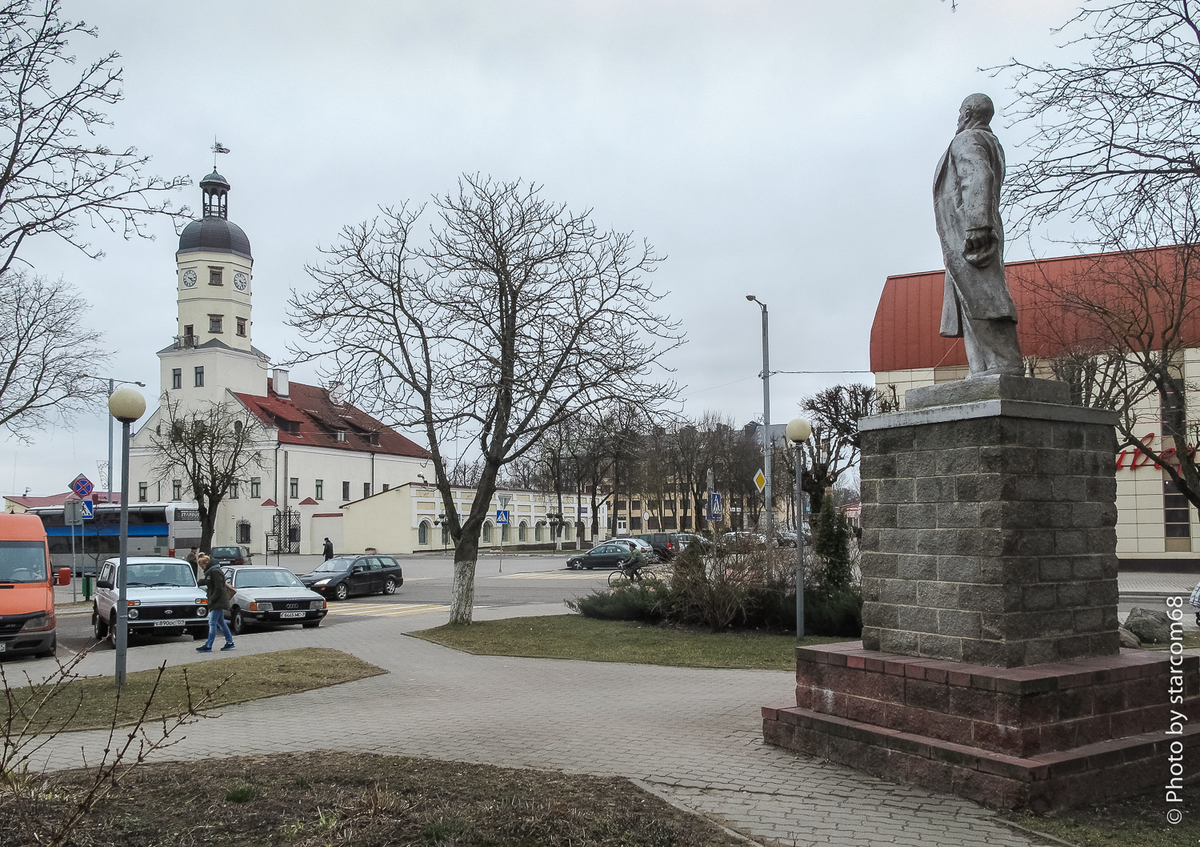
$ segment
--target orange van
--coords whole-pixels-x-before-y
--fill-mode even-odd
[[[34,515],[0,513],[0,659],[16,655],[32,654],[39,657],[54,656],[56,649],[56,620],[54,608],[54,594],[46,533],[40,518]]]

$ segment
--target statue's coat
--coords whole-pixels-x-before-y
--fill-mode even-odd
[[[1016,309],[1007,287],[1003,262],[1004,232],[999,210],[1000,189],[1005,175],[1004,149],[988,127],[973,127],[959,131],[938,164],[933,190],[936,224],[942,244],[946,273],[940,335],[948,337],[962,337],[962,313],[975,320],[1017,319]],[[988,264],[979,269],[963,256],[968,230],[990,227],[998,239],[998,253]]]

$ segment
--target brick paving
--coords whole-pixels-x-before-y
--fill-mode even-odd
[[[794,675],[786,672],[709,670],[466,655],[400,634],[445,622],[445,612],[398,618],[363,618],[316,630],[291,629],[241,636],[239,653],[274,651],[302,646],[328,646],[344,650],[387,669],[389,674],[327,689],[248,703],[226,709],[218,722],[204,722],[159,758],[176,760],[305,749],[364,751],[634,778],[678,804],[711,817],[761,843],[788,845],[899,845],[946,847],[975,844],[1010,846],[1036,844],[1000,823],[992,813],[966,800],[873,778],[839,765],[795,754],[763,744],[759,708],[766,703],[794,703]],[[83,750],[93,760],[105,741],[101,733],[74,733],[58,738],[44,750],[47,768],[76,766]],[[200,660],[190,643],[181,642],[131,650],[128,670]],[[477,618],[562,613],[561,604],[477,611]],[[113,653],[106,650],[85,659],[83,672],[112,674]],[[41,662],[25,665],[32,672],[47,666]]]

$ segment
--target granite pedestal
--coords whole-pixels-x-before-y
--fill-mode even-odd
[[[1200,770],[1200,681],[1197,658],[1121,650],[1118,639],[1114,415],[1069,405],[1063,383],[999,376],[908,391],[905,411],[862,421],[863,642],[797,649],[796,705],[763,709],[766,741],[853,765],[874,773],[962,794],[993,807],[1044,809],[1128,794],[1166,783],[1170,742],[1186,745],[1187,773]],[[1198,727],[1168,738],[1170,708],[1196,715]],[[1178,688],[1179,701],[1171,705],[1170,686]]]

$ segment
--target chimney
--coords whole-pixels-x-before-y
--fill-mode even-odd
[[[340,406],[345,404],[345,399],[346,393],[344,384],[338,380],[330,383],[328,391],[329,399],[332,404]]]
[[[281,368],[275,368],[273,371],[273,387],[274,391],[279,397],[286,398],[289,396],[289,392],[288,371]]]

